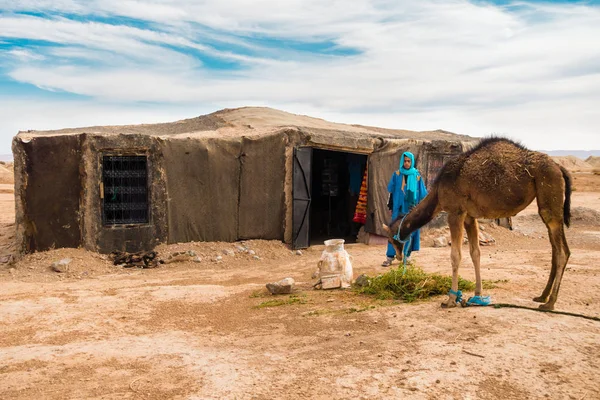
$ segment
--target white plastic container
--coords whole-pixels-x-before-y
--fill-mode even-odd
[[[339,287],[346,288],[350,287],[353,279],[353,273],[351,257],[344,248],[344,239],[331,239],[324,242],[326,246],[318,263],[318,276],[321,280],[323,284],[323,289]],[[338,281],[332,277],[339,276],[340,287],[333,283]]]

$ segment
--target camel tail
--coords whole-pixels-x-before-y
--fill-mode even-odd
[[[571,177],[569,173],[564,167],[560,166],[565,184],[565,190],[564,213],[564,222],[567,227],[571,226],[570,225],[571,215],[571,202],[572,186],[572,182]]]

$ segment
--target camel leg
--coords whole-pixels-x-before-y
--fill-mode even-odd
[[[458,272],[461,260],[461,250],[463,238],[463,227],[466,215],[466,213],[461,214],[449,214],[448,219],[451,235],[451,252],[452,274],[452,284],[451,288],[455,293],[458,289]],[[451,307],[456,307],[456,296],[452,294],[449,294],[449,298],[444,302],[442,303],[442,307],[453,308]]]
[[[540,309],[552,310],[557,299],[563,274],[567,264],[570,254],[564,231],[563,221],[554,218],[547,222],[544,220],[548,228],[549,236],[552,247],[552,267],[549,281],[539,300],[546,299],[551,290],[550,296],[547,302],[539,306]]]
[[[482,292],[482,286],[480,270],[480,257],[479,234],[479,228],[477,219],[467,216],[464,224],[469,241],[470,251],[471,258],[474,266],[476,281],[475,296],[481,296]]]
[[[552,248],[553,253],[551,270],[549,276],[548,281],[541,295],[533,298],[533,301],[541,303],[546,303],[549,295],[551,291],[556,275],[556,267],[555,256],[554,245]]]

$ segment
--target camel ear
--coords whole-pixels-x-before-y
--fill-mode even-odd
[[[390,234],[390,232],[391,232],[389,227],[386,224],[382,224],[382,227],[384,231],[388,234]]]

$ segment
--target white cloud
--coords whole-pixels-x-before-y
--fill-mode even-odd
[[[21,61],[25,62],[35,60],[43,60],[44,58],[42,55],[38,54],[26,49],[12,49],[7,52],[9,55]]]
[[[600,126],[600,80],[600,9],[596,7],[521,3],[518,9],[458,1],[412,1],[358,0],[349,7],[347,1],[324,2],[315,0],[205,1],[66,1],[25,0],[18,2],[0,1],[0,9],[143,19],[150,24],[136,27],[70,20],[65,17],[42,18],[7,14],[0,16],[0,37],[23,38],[61,43],[61,47],[12,50],[14,61],[8,75],[15,80],[45,88],[79,94],[109,102],[129,103],[134,116],[141,111],[132,104],[148,101],[175,105],[187,111],[190,104],[231,105],[263,104],[351,123],[364,123],[419,130],[440,128],[479,136],[494,132],[511,135],[536,148],[600,147],[596,127]],[[356,55],[338,56],[275,48],[263,38],[282,40],[321,41],[360,51]],[[238,62],[242,68],[227,72],[213,68],[205,62]],[[577,137],[584,142],[576,143],[569,139]]]

